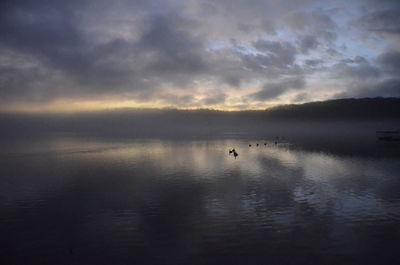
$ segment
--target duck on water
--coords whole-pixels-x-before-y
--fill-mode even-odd
[[[235,158],[236,160],[236,158],[238,155],[238,154],[234,148],[231,150],[229,150],[229,155],[233,153],[233,154]]]

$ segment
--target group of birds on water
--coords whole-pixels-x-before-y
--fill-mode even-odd
[[[229,155],[233,154],[234,158],[237,159],[235,158],[239,155],[238,154],[235,149],[234,147],[233,149],[229,149]],[[279,137],[276,137],[276,139],[274,143],[276,146],[278,143]],[[267,146],[267,144],[268,143],[264,142],[264,146]],[[257,148],[259,145],[259,143],[256,143]],[[249,144],[249,147],[252,147],[252,144]],[[283,139],[282,137],[281,139]]]

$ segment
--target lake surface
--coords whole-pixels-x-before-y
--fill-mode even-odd
[[[0,264],[400,264],[400,144],[373,143],[370,147],[331,142],[322,146],[286,141],[276,143],[272,140],[238,138],[234,139],[109,139],[60,136],[43,139],[3,142],[0,155]],[[227,152],[234,147],[239,154],[236,159]]]

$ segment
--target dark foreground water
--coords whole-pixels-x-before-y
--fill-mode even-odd
[[[370,146],[350,146],[333,142],[323,145],[267,142],[253,139],[177,140],[142,139],[132,140],[101,140],[66,137],[56,137],[39,140],[26,140],[4,143],[0,152],[0,264],[235,264],[400,264],[400,166],[399,145],[374,143]],[[232,146],[240,153],[237,159],[227,153]]]

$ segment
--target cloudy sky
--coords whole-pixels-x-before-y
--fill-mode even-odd
[[[282,0],[83,0],[76,1],[40,0],[2,0],[0,4],[0,109],[4,111],[58,111],[128,107],[157,107],[235,109],[260,109],[279,104],[304,102],[349,97],[400,96],[400,2],[379,0],[340,1]]]

